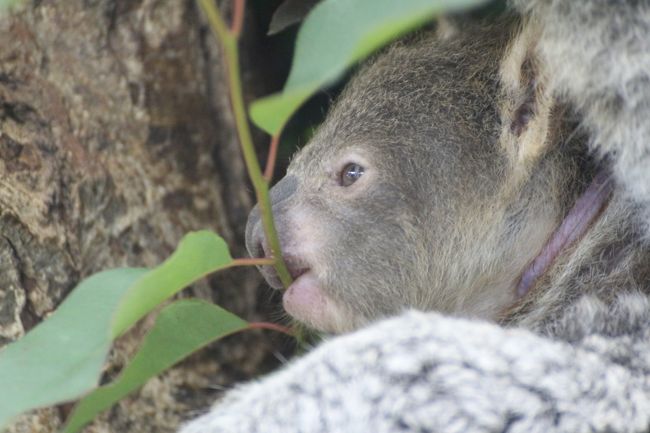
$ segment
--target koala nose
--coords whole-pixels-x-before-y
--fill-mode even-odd
[[[286,212],[287,202],[295,192],[297,188],[298,182],[297,178],[293,175],[285,176],[285,177],[272,188],[269,193],[272,211],[276,225],[277,233],[282,239],[284,216]],[[264,248],[265,243],[264,232],[259,209],[259,205],[256,205],[249,215],[247,223],[245,237],[247,250],[251,256],[256,258],[265,256],[267,249]]]
[[[288,175],[279,181],[270,191],[270,198],[273,210],[275,211],[275,208],[291,197],[295,192],[297,188],[298,184],[298,178],[294,175]]]

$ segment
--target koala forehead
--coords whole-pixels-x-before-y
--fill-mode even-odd
[[[462,39],[440,41],[429,31],[396,43],[377,55],[361,68],[346,88],[311,141],[292,161],[289,171],[300,175],[316,176],[334,171],[351,155],[365,157],[378,168],[392,170],[396,175],[429,172],[428,177],[435,182],[437,167],[447,172],[439,174],[441,179],[455,169],[495,169],[494,159],[499,159],[498,135],[500,131],[498,61],[485,61],[485,58],[500,58],[493,52],[504,48],[484,36],[480,38],[468,31]],[[467,154],[475,155],[468,166]]]

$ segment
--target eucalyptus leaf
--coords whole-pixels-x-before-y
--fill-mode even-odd
[[[17,0],[0,0],[0,13],[3,13],[5,10],[14,8],[19,6],[22,2],[23,1]]]
[[[293,25],[301,22],[306,17],[309,12],[320,0],[285,0],[277,9],[273,15],[269,26],[268,35],[273,35],[278,33]]]
[[[148,271],[144,269],[116,269],[95,274],[78,285],[52,315],[20,339],[0,350],[0,430],[14,417],[25,411],[74,399],[95,387],[111,343],[110,332],[110,323],[121,298],[130,286]]]
[[[201,277],[224,268],[232,263],[232,259],[225,241],[214,233],[207,231],[200,231],[187,234],[181,241],[176,250],[166,261],[136,282],[125,295],[115,316],[111,333],[115,338],[163,301]]]
[[[176,251],[161,265],[149,271],[145,269],[115,269],[94,275],[81,282],[70,294],[53,314],[19,340],[0,349],[0,430],[8,424],[12,418],[26,411],[76,399],[96,387],[112,340],[170,296],[209,273],[224,268],[233,262],[224,240],[207,230],[187,234],[181,241]]]
[[[160,312],[153,327],[147,335],[139,351],[117,379],[111,384],[98,388],[78,403],[71,415],[64,430],[65,433],[74,433],[94,419],[98,414],[141,386],[149,379],[165,370],[210,342],[247,328],[249,324],[233,314],[213,304],[194,299],[178,301],[168,306]]]
[[[308,99],[318,89],[333,82],[343,74],[346,69],[393,39],[425,23],[438,14],[445,12],[454,12],[484,3],[485,0],[323,0],[309,13],[298,34],[292,67],[288,79],[282,92],[261,99],[253,103],[250,109],[250,116],[255,124],[272,135],[277,134],[300,105]]]

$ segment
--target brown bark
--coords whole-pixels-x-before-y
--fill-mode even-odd
[[[102,269],[121,266],[153,266],[166,258],[186,231],[204,228],[215,230],[227,240],[235,257],[244,255],[241,234],[252,202],[233,127],[218,46],[206,28],[193,0],[67,0],[52,2],[34,1],[12,15],[0,18],[0,266],[0,345],[20,337],[53,310],[80,279]],[[180,421],[205,407],[221,387],[254,374],[268,362],[270,349],[277,343],[265,333],[251,333],[214,346],[210,353],[200,354],[156,379],[105,414],[86,431],[119,432],[173,432]],[[261,317],[257,273],[239,270],[196,285],[188,293],[214,300],[239,315],[256,321]],[[66,406],[25,415],[12,427],[12,431],[53,432],[66,415]],[[107,378],[115,374],[135,349],[142,327],[119,341],[107,366]],[[254,50],[252,41],[243,50]]]

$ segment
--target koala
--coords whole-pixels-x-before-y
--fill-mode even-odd
[[[545,71],[530,47],[541,31],[529,23],[512,42],[507,39],[521,24],[507,19],[486,28],[466,29],[461,35],[442,41],[434,32],[413,37],[395,44],[367,64],[350,83],[320,129],[289,166],[287,174],[271,191],[271,202],[285,261],[295,280],[282,297],[285,309],[296,319],[324,332],[341,333],[411,308],[496,321],[521,322],[529,310],[539,320],[554,313],[570,297],[585,293],[612,294],[611,286],[634,274],[641,290],[649,289],[649,250],[636,244],[640,234],[631,204],[611,191],[615,188],[606,167],[599,167],[589,155],[586,135],[580,131],[574,115],[551,95]],[[254,210],[249,219],[246,244],[253,257],[269,256],[258,211]],[[261,269],[272,287],[282,288],[271,266]],[[612,260],[599,260],[607,254]]]
[[[271,376],[231,391],[210,412],[185,426],[182,433],[215,432],[647,432],[650,427],[650,249],[648,241],[650,211],[650,3],[642,1],[521,0],[511,3],[518,16],[508,15],[491,24],[472,24],[456,31],[423,32],[394,43],[365,64],[352,79],[309,144],[293,159],[286,175],[270,192],[284,257],[294,280],[282,296],[286,311],[296,319],[325,333],[340,334]],[[269,256],[255,209],[247,225],[247,245],[253,257]],[[270,286],[281,287],[271,268],[261,268]]]

